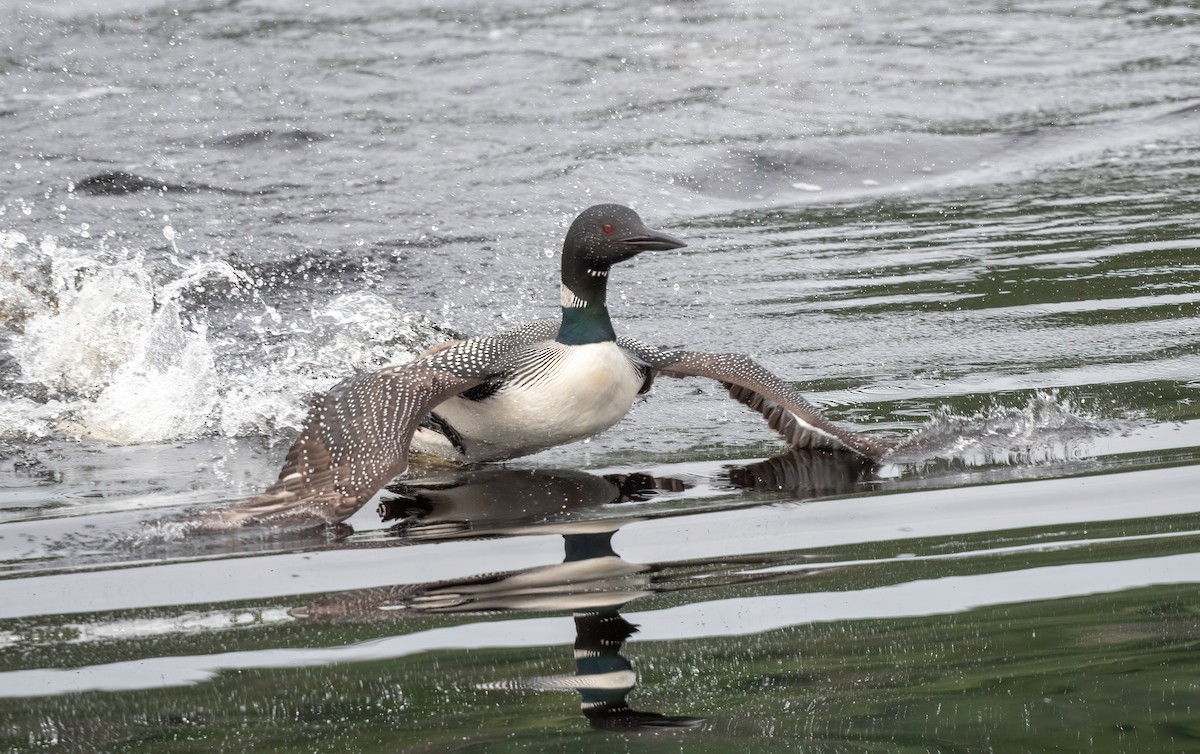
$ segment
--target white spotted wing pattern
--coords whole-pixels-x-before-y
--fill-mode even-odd
[[[770,427],[780,433],[791,448],[849,451],[871,460],[879,460],[892,446],[884,439],[848,430],[833,423],[794,388],[746,356],[734,353],[711,353],[663,350],[629,338],[618,338],[618,344],[635,354],[657,376],[682,377],[705,377],[721,383],[732,397],[764,417]]]
[[[448,401],[463,401],[460,395],[491,380],[504,380],[507,389],[533,391],[541,381],[547,389],[562,390],[561,374],[553,379],[540,376],[562,372],[554,364],[564,359],[563,349],[573,348],[553,341],[554,323],[537,322],[491,337],[453,341],[408,364],[350,378],[314,400],[299,436],[290,448],[278,480],[258,496],[218,513],[221,522],[229,525],[301,513],[329,522],[340,522],[354,513],[391,479],[404,472],[414,431],[438,406]],[[795,389],[744,355],[663,350],[626,337],[615,343],[647,380],[657,377],[705,377],[721,383],[733,398],[761,414],[792,448],[848,451],[871,460],[879,460],[891,447],[886,440],[851,431],[831,422]],[[512,426],[499,428],[517,438],[540,426],[539,418],[509,411],[502,418]],[[513,446],[509,458],[533,451],[536,447]],[[629,408],[624,399],[613,415],[618,418]],[[546,447],[566,441],[554,436],[540,446]]]

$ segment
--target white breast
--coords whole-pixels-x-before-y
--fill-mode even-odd
[[[643,383],[643,377],[624,351],[613,342],[578,345],[565,345],[551,341],[531,348],[530,354],[538,369],[518,373],[517,377],[485,400],[473,401],[456,397],[441,404],[435,410],[463,439],[469,461],[495,460],[523,455],[590,436],[611,427],[627,413]],[[414,439],[414,449],[445,455],[427,443],[418,437]]]

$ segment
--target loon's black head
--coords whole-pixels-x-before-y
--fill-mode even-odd
[[[643,251],[677,249],[687,244],[667,234],[650,230],[633,209],[617,204],[594,205],[583,211],[572,224],[565,238],[563,250],[563,276],[569,272],[584,271],[605,272],[614,264],[624,261]]]
[[[579,215],[569,229],[563,246],[561,289],[562,322],[556,340],[568,344],[583,344],[614,340],[615,336],[605,303],[608,273],[612,265],[630,258],[643,251],[682,248],[684,243],[666,234],[650,230],[633,210],[615,203],[590,207]]]

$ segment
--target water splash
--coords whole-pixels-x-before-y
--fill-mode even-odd
[[[16,305],[4,310],[2,323],[16,333],[9,352],[19,371],[14,387],[25,395],[0,403],[0,412],[15,420],[0,433],[42,437],[58,434],[81,435],[117,442],[153,442],[200,436],[206,432],[217,400],[215,360],[203,324],[184,325],[177,297],[181,291],[216,274],[236,281],[239,274],[226,264],[210,262],[195,265],[168,286],[157,286],[140,255],[101,247],[89,252],[60,244],[56,239],[46,238],[35,248],[17,233],[0,238],[0,265]]]
[[[1119,430],[1115,421],[1097,416],[1055,391],[1039,391],[1031,395],[1024,406],[1016,407],[996,405],[967,416],[959,415],[945,408],[933,416],[926,425],[904,440],[888,458],[889,462],[922,468],[944,462],[967,467],[1037,465],[1084,459],[1093,456],[1092,444],[1097,437]]]
[[[21,371],[21,382],[41,384],[48,391],[73,395],[93,395],[106,385],[113,371],[131,359],[138,343],[131,336],[153,313],[152,289],[144,269],[134,260],[117,261],[102,254],[92,259],[58,244],[54,239],[45,239],[37,248],[30,246],[22,234],[6,234],[0,238],[0,271],[5,279],[4,300],[9,303],[0,314],[0,323],[18,332],[10,350]]]
[[[0,330],[9,332],[8,368],[0,371],[0,439],[38,439],[59,436],[85,436],[118,443],[162,442],[213,435],[240,436],[296,429],[303,417],[306,396],[326,389],[355,370],[405,362],[447,334],[422,317],[401,311],[380,296],[362,292],[346,294],[288,323],[258,296],[254,280],[225,262],[171,259],[178,268],[178,276],[159,282],[138,253],[105,249],[78,250],[49,237],[34,246],[21,234],[7,233],[0,235]],[[206,323],[184,311],[182,296],[216,281],[242,293],[262,307],[261,314],[249,317],[250,338],[215,340]]]
[[[219,423],[220,434],[229,437],[262,434],[274,435],[283,430],[298,430],[306,409],[303,397],[325,391],[354,371],[407,362],[433,344],[452,335],[422,316],[400,310],[381,296],[363,291],[337,296],[324,307],[310,311],[309,318],[284,323],[270,307],[252,324],[255,332],[262,340],[262,345],[237,368],[225,373]]]
[[[179,306],[169,299],[153,315],[147,328],[136,335],[136,352],[112,373],[110,381],[91,403],[81,408],[77,429],[80,434],[121,443],[164,441],[206,435],[218,407],[218,380],[213,353],[201,324],[186,330],[181,322]],[[70,430],[72,425],[66,422],[62,428]]]

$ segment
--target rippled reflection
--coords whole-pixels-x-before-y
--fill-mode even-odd
[[[403,542],[556,532],[562,535],[565,553],[560,564],[430,583],[412,583],[328,595],[290,611],[293,616],[310,621],[370,621],[407,619],[422,613],[571,612],[575,627],[575,675],[479,681],[484,689],[576,690],[581,696],[581,711],[592,726],[615,731],[699,726],[704,718],[632,709],[626,700],[637,684],[636,668],[621,653],[624,642],[638,630],[620,614],[627,605],[649,594],[686,588],[675,576],[657,578],[678,563],[640,564],[627,562],[613,548],[612,539],[622,526],[640,518],[635,514],[615,519],[570,521],[569,512],[600,506],[643,502],[661,491],[681,492],[691,485],[682,479],[637,473],[593,474],[580,471],[489,467],[437,474],[391,485],[378,510],[384,521],[396,521],[389,532]],[[871,474],[872,466],[853,454],[793,451],[789,454],[725,471],[730,484],[739,487],[788,491],[796,496],[821,496],[856,491]],[[705,567],[715,577],[722,569],[715,564]],[[746,575],[746,580],[760,580],[762,576]],[[760,566],[771,559],[755,558]],[[691,588],[698,586],[696,573]]]

